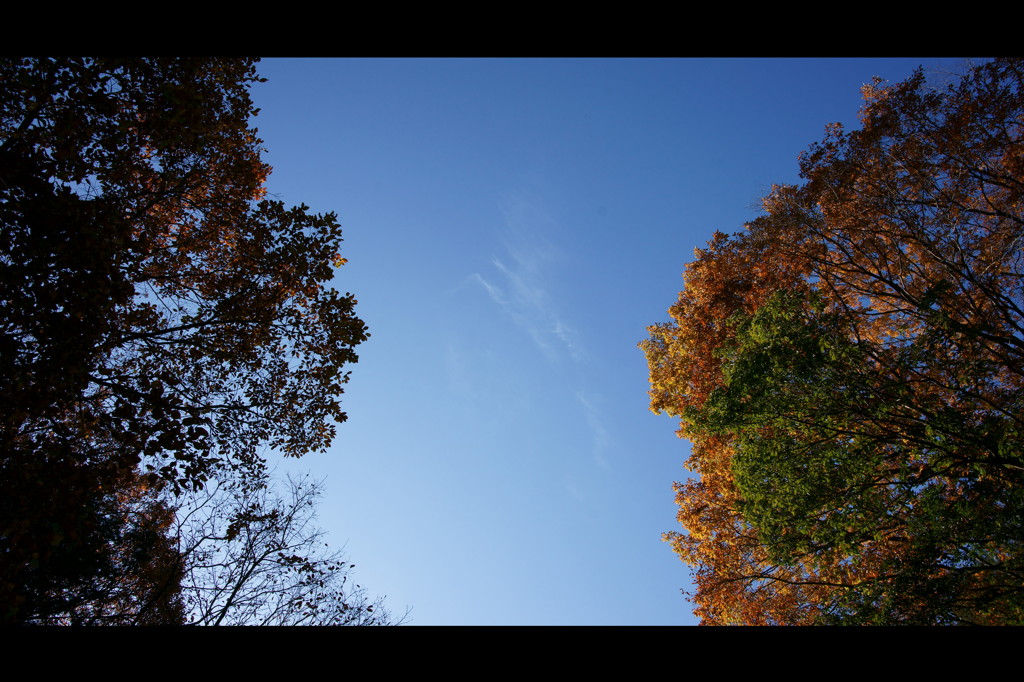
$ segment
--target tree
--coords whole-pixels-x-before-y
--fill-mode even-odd
[[[680,416],[685,437],[717,445],[694,462],[702,481],[679,486],[680,518],[690,533],[669,536],[684,559],[697,564],[697,604],[705,622],[1019,623],[1024,617],[1024,523],[1024,458],[1021,409],[1024,291],[1020,254],[1024,227],[1023,62],[1015,59],[984,63],[948,89],[930,89],[920,71],[903,84],[866,86],[861,129],[847,134],[838,126],[801,158],[802,187],[777,187],[765,201],[767,214],[687,268],[701,271],[727,260],[751,263],[752,244],[768,250],[800,276],[788,284],[756,277],[757,265],[730,279],[756,280],[757,297],[716,310],[689,293],[672,312],[675,323],[652,328],[652,339],[644,344],[652,369],[652,408]],[[673,346],[664,340],[690,335],[703,315],[722,330],[703,345]],[[716,553],[710,546],[725,531],[745,538]],[[698,392],[678,389],[696,384],[693,367],[705,367]],[[700,493],[711,484],[722,493],[716,499]],[[716,284],[726,291],[738,282]]]
[[[49,466],[40,474],[51,477],[54,490],[47,509],[21,510],[21,514],[43,530],[52,532],[60,544],[39,553],[39,543],[31,546],[43,560],[32,561],[18,573],[24,582],[17,606],[17,622],[52,625],[136,625],[181,623],[184,617],[181,589],[180,559],[168,534],[174,522],[174,513],[157,492],[131,471],[126,471],[118,481],[103,478],[104,490],[85,497],[86,506],[73,515],[62,505],[57,505],[64,483],[54,475],[64,473]],[[44,513],[55,507],[62,513],[46,525]],[[74,527],[60,527],[56,524],[69,518],[79,522]],[[75,494],[74,501],[84,501],[81,496]]]
[[[737,312],[757,310],[774,290],[801,286],[805,275],[799,263],[782,255],[775,240],[761,239],[758,232],[729,236],[717,232],[706,248],[696,250],[697,259],[684,274],[685,288],[669,312],[674,322],[650,327],[651,338],[642,343],[651,371],[651,409],[681,418],[678,434],[692,441],[692,452],[685,466],[701,476],[676,485],[679,521],[688,532],[665,534],[681,558],[694,567],[696,613],[704,622],[761,624],[806,622],[819,585],[812,585],[801,566],[791,567],[771,562],[764,547],[740,511],[740,495],[732,470],[732,442],[711,430],[699,428],[686,416],[704,404],[723,383],[722,358],[715,352],[735,337],[735,326],[729,322]]]
[[[307,477],[287,480],[286,495],[278,494],[269,480],[220,483],[203,491],[184,493],[174,533],[182,560],[183,596],[189,624],[208,625],[397,625],[405,620],[393,618],[380,599],[371,600],[363,587],[350,583],[353,567],[340,552],[330,552],[322,541],[324,532],[316,526],[316,501],[321,495],[321,485]]]
[[[117,496],[141,500],[143,487],[176,491],[200,488],[214,476],[261,475],[263,444],[292,457],[325,449],[345,415],[338,400],[348,376],[343,365],[358,360],[353,348],[367,338],[366,327],[354,312],[355,298],[329,287],[342,236],[334,214],[316,215],[263,198],[268,167],[260,160],[261,144],[249,122],[255,113],[247,88],[258,79],[252,59],[82,59],[0,60],[0,414],[0,617],[5,622],[44,621],[79,608],[64,598],[80,586],[97,585],[98,563],[116,565],[114,537],[130,537],[136,513],[105,513]]]

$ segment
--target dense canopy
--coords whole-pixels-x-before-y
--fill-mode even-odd
[[[143,622],[180,619],[178,563],[166,533],[173,516],[159,490],[200,489],[210,478],[261,477],[266,446],[293,456],[326,448],[344,417],[338,399],[367,328],[354,313],[355,299],[328,286],[340,257],[341,230],[333,214],[317,215],[264,198],[268,169],[251,118],[255,113],[248,87],[259,80],[253,59],[0,59],[0,449],[0,618],[5,622]]]
[[[860,129],[848,133],[837,125],[801,158],[802,186],[779,186],[763,201],[766,214],[732,237],[719,233],[686,269],[684,290],[670,311],[672,322],[653,326],[643,346],[650,365],[652,409],[681,418],[680,434],[694,444],[688,466],[699,476],[676,486],[682,532],[667,535],[678,554],[695,569],[697,614],[707,623],[1022,623],[1024,617],[1024,413],[1021,402],[1024,373],[1024,61],[1002,58],[976,67],[953,85],[932,88],[921,71],[904,83],[867,85]]]

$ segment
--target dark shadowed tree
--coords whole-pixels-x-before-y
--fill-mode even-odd
[[[264,444],[291,457],[325,449],[345,415],[338,400],[366,328],[354,312],[355,299],[329,286],[339,265],[340,228],[333,214],[317,215],[264,198],[268,169],[251,118],[255,114],[248,88],[258,80],[253,59],[6,58],[0,61],[0,622],[46,622],[90,610],[83,603],[130,603],[116,595],[85,597],[115,573],[153,576],[139,594],[133,619],[181,620],[169,601],[149,598],[177,579],[153,568],[170,549],[156,537],[167,522],[157,502],[141,515],[136,508],[151,492],[198,489],[214,477],[262,476]]]
[[[307,476],[298,479],[288,478],[281,492],[269,480],[216,483],[201,491],[185,493],[181,500],[174,534],[182,561],[183,587],[182,595],[189,623],[204,625],[398,625],[405,619],[391,617],[381,598],[371,599],[364,588],[352,581],[352,566],[339,551],[331,551],[323,541],[325,533],[316,523],[316,508],[322,486]]]

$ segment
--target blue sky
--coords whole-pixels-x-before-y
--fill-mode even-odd
[[[898,82],[916,68],[956,70],[956,59],[452,60],[263,60],[253,97],[261,112],[256,121],[273,169],[267,189],[285,202],[337,213],[346,241],[335,287],[355,294],[372,338],[361,346],[343,402],[349,416],[330,451],[281,466],[327,477],[320,521],[354,564],[358,581],[416,624],[664,625],[696,623],[680,590],[689,586],[689,572],[661,539],[661,533],[677,529],[671,482],[685,478],[686,442],[675,437],[673,419],[648,411],[646,361],[637,347],[648,325],[664,320],[682,285],[681,270],[716,229],[731,233],[759,214],[758,201],[774,183],[798,182],[797,156],[834,121],[856,126],[860,86],[876,75]]]

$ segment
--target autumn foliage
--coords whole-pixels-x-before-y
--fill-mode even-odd
[[[266,198],[264,184],[269,172],[251,119],[256,113],[248,89],[259,80],[253,59],[5,58],[0,66],[0,623],[123,623],[178,622],[187,619],[181,597],[183,556],[170,533],[175,517],[175,496],[203,490],[210,481],[263,482],[267,448],[292,457],[325,449],[346,416],[338,401],[367,328],[354,312],[355,298],[330,286],[340,258],[341,231],[334,214],[319,215]]]
[[[777,186],[763,202],[766,214],[732,237],[717,233],[684,272],[685,287],[665,324],[654,325],[642,346],[650,363],[651,409],[680,418],[679,434],[693,443],[687,467],[698,475],[676,486],[682,531],[666,535],[676,551],[694,569],[696,614],[707,624],[938,623],[1008,624],[1024,622],[1024,413],[1021,398],[1024,380],[1024,62],[1002,58],[976,67],[954,85],[932,89],[920,71],[904,83],[867,85],[860,129],[848,132],[836,125],[801,157],[802,186]]]

